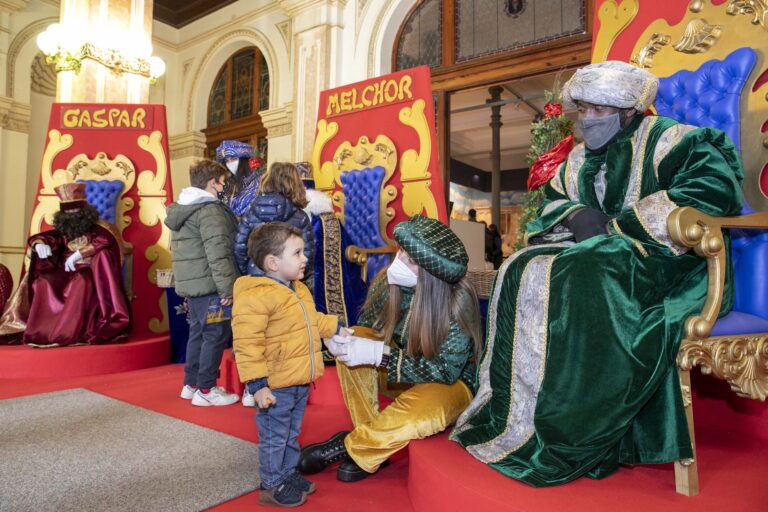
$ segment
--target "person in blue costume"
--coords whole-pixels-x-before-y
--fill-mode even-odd
[[[234,140],[225,140],[216,148],[216,157],[218,161],[227,167],[231,174],[220,199],[229,206],[238,218],[242,217],[258,193],[262,174],[259,170],[263,164],[262,158],[254,156],[253,147],[249,144]]]
[[[664,117],[644,114],[655,98],[659,80],[648,72],[619,61],[592,64],[576,72],[563,88],[564,105],[578,110],[578,123],[584,142],[575,146],[545,189],[546,197],[537,219],[527,225],[528,246],[505,260],[498,272],[489,302],[487,343],[479,365],[477,394],[459,419],[451,436],[475,457],[505,475],[537,487],[562,484],[583,476],[602,479],[616,471],[620,464],[664,463],[693,457],[676,365],[685,319],[703,308],[707,291],[707,261],[672,239],[666,224],[671,211],[687,205],[712,216],[738,215],[742,206],[742,168],[736,148],[722,131],[685,125]],[[732,306],[732,281],[727,278],[722,311]]]

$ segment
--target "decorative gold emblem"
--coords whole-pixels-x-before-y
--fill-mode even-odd
[[[594,44],[592,62],[600,62],[606,60],[609,52],[618,37],[635,18],[639,10],[639,0],[624,0],[619,7],[615,0],[606,0],[600,7],[597,15],[600,22],[600,30],[596,36]]]
[[[315,187],[319,190],[328,190],[334,188],[334,176],[333,163],[329,162],[325,162],[321,164],[320,160],[322,151],[326,145],[338,132],[339,127],[337,122],[329,122],[321,119],[318,123],[318,133],[313,150],[312,159],[313,176],[315,181]]]
[[[663,47],[669,44],[671,40],[670,36],[660,33],[653,33],[647,44],[634,56],[632,58],[630,62],[635,65],[642,68],[651,68],[653,65],[653,58]]]
[[[704,4],[703,0],[692,0],[690,3],[688,8],[691,12],[698,13],[703,9],[704,5]]]
[[[678,365],[682,370],[688,371],[698,364],[704,374],[713,374],[718,378],[726,380],[738,395],[758,400],[764,401],[768,395],[768,334],[760,334],[729,337],[715,337],[702,340],[684,340],[677,359]]]
[[[726,14],[734,16],[738,14],[752,16],[751,24],[759,25],[768,31],[768,0],[730,0],[727,7]]]
[[[689,22],[685,29],[684,33],[678,41],[673,44],[673,48],[677,51],[685,53],[703,53],[710,49],[717,41],[721,35],[722,29],[722,25],[711,25],[702,19],[694,19]]]

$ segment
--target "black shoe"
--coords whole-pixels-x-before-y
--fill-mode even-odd
[[[306,493],[303,492],[292,486],[290,482],[286,481],[273,488],[269,489],[261,489],[259,496],[259,504],[268,506],[295,507],[301,505],[306,502]]]
[[[337,470],[337,479],[341,481],[350,483],[362,480],[376,473],[380,469],[389,465],[389,459],[385,460],[374,473],[369,473],[361,468],[351,459],[342,463]]]
[[[292,486],[308,495],[314,493],[316,490],[316,485],[312,482],[306,479],[298,472],[294,471],[288,478],[287,480]]]
[[[298,469],[304,474],[314,474],[337,462],[347,460],[348,456],[344,444],[344,440],[349,432],[343,431],[337,433],[325,442],[313,444],[302,449],[298,465]]]

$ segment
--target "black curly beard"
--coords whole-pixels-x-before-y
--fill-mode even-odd
[[[54,216],[53,223],[53,227],[69,240],[73,240],[90,232],[92,228],[99,219],[99,213],[92,205],[87,205],[79,209],[71,212],[59,211]]]

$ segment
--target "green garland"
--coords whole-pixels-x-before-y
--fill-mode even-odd
[[[528,165],[533,165],[539,157],[549,151],[564,138],[573,133],[573,122],[560,112],[558,115],[546,115],[542,118],[534,121],[531,126],[532,139],[530,150],[526,157]],[[519,220],[519,226],[514,251],[520,250],[525,247],[526,225],[538,217],[537,213],[544,200],[544,185],[528,192],[523,198],[523,213]],[[553,104],[559,104],[561,100],[561,91],[559,85],[559,80],[556,80],[553,89],[544,93],[547,100],[547,107]]]

